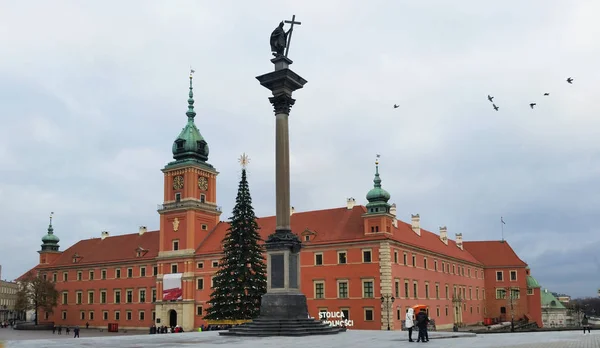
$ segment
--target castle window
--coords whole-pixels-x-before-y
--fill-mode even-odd
[[[120,313],[119,311],[115,311],[115,320],[118,320],[116,321],[120,320]]]
[[[305,236],[305,241],[308,242],[310,241],[310,236],[308,235]]]
[[[205,203],[206,201],[206,197],[203,193],[202,195],[201,193],[200,198],[201,203]]]
[[[146,275],[146,267],[140,267],[140,277],[145,277]]]
[[[175,200],[176,202],[180,202],[181,200],[181,193],[176,193],[175,196]]]
[[[317,299],[322,299],[325,297],[324,294],[324,290],[325,285],[323,281],[315,281],[314,284],[314,298]]]
[[[104,279],[102,280],[106,279],[107,272],[104,268],[102,271],[101,269],[101,279]]]
[[[202,230],[207,230],[208,228],[209,227],[205,224],[202,224],[201,227]]]
[[[115,272],[115,278],[117,279],[121,278],[121,271],[120,269],[116,269]]]
[[[197,290],[203,290],[204,288],[204,279],[202,278],[197,278]]]
[[[157,276],[158,274],[158,266],[153,266],[153,276]]]
[[[368,263],[372,262],[372,254],[371,250],[363,250],[363,261],[364,263]]]
[[[338,264],[346,264],[347,262],[347,255],[345,251],[341,251],[339,252],[338,253]]]
[[[323,265],[323,254],[321,253],[315,253],[315,265]]]
[[[501,271],[497,271],[496,273],[496,277],[497,281],[503,281],[503,272]]]
[[[363,280],[363,298],[374,298],[374,282],[371,280]]]
[[[202,316],[203,314],[203,307],[201,306],[197,306],[197,311],[196,315],[198,316]]]
[[[532,288],[528,288],[527,291],[527,295],[532,295],[534,294],[534,290]]]
[[[178,265],[176,264],[172,264],[171,267],[171,273],[177,273],[178,269]]]
[[[364,309],[364,315],[365,321],[373,321],[374,319],[374,310],[369,308],[365,308],[367,309]]]
[[[428,263],[427,258],[424,258],[423,262],[424,266],[424,270],[425,268],[427,271],[428,267]]]
[[[80,281],[82,280],[82,273],[83,272],[79,271],[77,273],[77,280]]]
[[[94,271],[89,271],[89,280],[94,280]]]
[[[63,281],[66,282],[68,281],[68,272],[63,272]]]
[[[176,148],[179,150],[183,149],[185,141],[186,140],[180,139],[179,138],[176,142]]]
[[[212,266],[213,268],[217,268],[218,266],[218,261],[212,261]]]
[[[132,278],[133,276],[133,268],[128,268],[127,271],[127,276],[128,278]]]
[[[202,269],[204,265],[203,262],[199,262],[198,264],[197,262],[197,267],[198,269]]]
[[[106,321],[108,320],[108,311],[103,311],[103,320]]]
[[[179,250],[179,241],[177,240],[173,240],[173,250],[175,251]]]
[[[515,270],[511,270],[510,273],[510,281],[516,281],[517,279],[517,271]]]

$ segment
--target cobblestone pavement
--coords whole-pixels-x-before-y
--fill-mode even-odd
[[[357,347],[384,348],[413,347],[421,344],[407,342],[407,332],[393,331],[366,331],[352,330],[338,335],[302,337],[295,338],[285,337],[251,338],[223,337],[214,332],[149,335],[123,335],[115,334],[98,337],[83,336],[79,339],[75,339],[71,336],[58,338],[47,332],[43,340],[38,336],[28,340],[6,340],[5,348],[63,348],[78,347],[111,348],[121,347],[128,348],[150,348],[182,346],[186,347],[219,348],[241,347],[248,348],[297,348],[316,347],[339,348]],[[430,336],[431,340],[423,347],[457,348],[600,348],[600,331],[585,335],[580,331],[557,332],[517,333],[485,334],[468,337],[448,338],[456,335],[452,333],[435,332]],[[7,338],[0,329],[0,341]]]

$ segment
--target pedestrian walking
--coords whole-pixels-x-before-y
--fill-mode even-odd
[[[584,336],[587,328],[588,333],[590,333],[591,335],[590,329],[589,320],[585,314],[584,315],[582,321],[583,330]]]
[[[427,314],[425,309],[421,309],[417,316],[416,316],[418,331],[419,332],[417,342],[428,342],[427,325],[429,321]]]
[[[408,334],[409,342],[414,342],[412,338],[414,323],[415,316],[414,315],[414,309],[412,308],[408,308],[406,313],[405,320],[405,326],[408,330]]]
[[[79,338],[79,335],[80,331],[79,326],[76,326],[73,331],[74,331],[74,338]]]

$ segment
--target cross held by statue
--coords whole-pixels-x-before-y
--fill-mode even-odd
[[[286,58],[288,55],[290,45],[293,32],[293,30],[294,24],[301,25],[301,22],[299,22],[295,21],[295,16],[294,14],[291,21],[286,20],[283,22],[290,24],[291,24],[290,30],[289,33],[288,44],[287,42],[285,56]]]

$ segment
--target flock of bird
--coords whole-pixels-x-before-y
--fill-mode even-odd
[[[495,104],[493,101],[494,97],[490,95],[488,95],[487,98],[492,104],[493,107],[495,111],[499,111],[499,107],[495,105]],[[566,81],[567,83],[572,84],[574,79],[571,77],[570,77],[566,79]],[[529,105],[531,109],[535,109],[533,108],[538,104],[534,102],[533,102],[529,104]],[[394,104],[393,107],[395,109],[399,108],[401,106],[397,104]],[[544,96],[549,96],[550,94],[551,93],[547,92],[542,95]]]
[[[495,105],[495,104],[493,101],[494,97],[489,95],[488,94],[487,98],[492,104],[493,107],[495,111],[499,111],[499,107]],[[570,77],[566,79],[567,84],[568,83],[571,84],[573,83],[573,79],[574,78]],[[529,104],[529,105],[531,109],[535,109],[534,108],[537,104],[534,102],[533,102]],[[548,96],[551,94],[547,92],[542,95],[544,96]],[[399,106],[395,105],[394,104],[394,108],[396,108]]]

